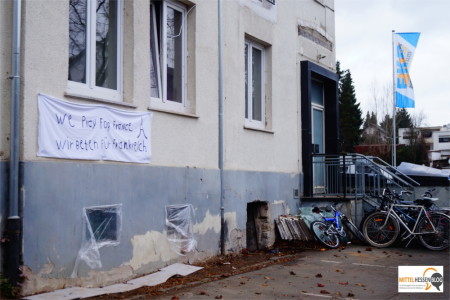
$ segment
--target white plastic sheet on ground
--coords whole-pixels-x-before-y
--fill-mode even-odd
[[[192,230],[192,223],[194,215],[194,210],[192,204],[181,204],[177,205],[166,205],[166,221],[167,233],[168,239],[173,250],[180,255],[185,255],[195,249],[197,242],[194,238]]]
[[[82,245],[79,251],[71,277],[75,278],[77,275],[80,261],[84,261],[91,269],[101,268],[102,265],[99,248],[106,246],[114,246],[120,244],[120,239],[122,219],[122,204],[92,207],[87,207],[83,209],[83,234]]]

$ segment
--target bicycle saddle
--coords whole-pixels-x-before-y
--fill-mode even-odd
[[[420,200],[438,201],[439,199],[439,198],[425,197],[424,197]]]
[[[314,207],[312,210],[312,212],[317,213],[319,213],[323,211],[330,212],[333,210],[331,208],[327,206],[328,207],[324,207],[318,208],[320,207]]]

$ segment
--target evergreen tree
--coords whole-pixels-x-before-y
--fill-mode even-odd
[[[361,127],[363,123],[362,114],[359,103],[357,103],[353,81],[349,70],[342,71],[340,68],[340,64],[338,61],[336,65],[336,70],[339,80],[339,85],[338,89],[339,93],[340,125],[340,136],[343,143],[342,151],[347,152],[354,152],[354,147],[359,144],[361,137],[362,130]]]
[[[398,144],[398,129],[401,128],[409,128],[413,131],[413,123],[410,115],[406,109],[402,108],[403,109],[396,110],[396,121],[397,141],[396,141]],[[393,121],[392,117],[388,114],[386,114],[383,120],[380,124],[381,127],[385,130],[387,138],[388,137],[393,137]]]
[[[410,115],[406,109],[405,108],[401,108],[401,109],[396,111],[396,121],[397,131],[398,129],[399,128],[413,128],[413,123]]]
[[[371,117],[369,112],[367,110],[366,116],[364,120],[363,129],[364,129],[368,128],[371,124]]]
[[[380,128],[381,127],[384,129],[386,137],[391,138],[392,138],[393,134],[392,127],[393,129],[393,118],[388,114],[387,113],[384,117],[384,118],[380,124]]]

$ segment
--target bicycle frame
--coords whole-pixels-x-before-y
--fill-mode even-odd
[[[320,211],[319,213],[324,221],[327,223],[332,223],[333,227],[341,237],[344,230],[344,229],[341,223],[340,219],[342,215],[332,206],[331,207],[334,213],[334,215],[332,218],[328,218],[324,216],[324,214]]]
[[[406,239],[414,235],[420,235],[436,233],[436,229],[433,223],[429,217],[429,213],[423,206],[417,205],[395,204],[390,204],[390,208],[387,212],[388,214],[385,223],[382,227],[385,226],[390,216],[391,216],[395,219],[406,229],[409,234],[402,239]],[[422,215],[426,217],[430,223],[433,229],[433,232],[428,232],[424,233],[416,232],[417,226],[420,219]],[[398,209],[402,207],[407,208],[413,208],[420,209],[417,219],[411,217],[400,209]],[[404,222],[398,214],[397,215],[397,211],[398,211],[403,215],[410,219],[410,220],[414,221],[414,226],[411,231],[408,225]]]

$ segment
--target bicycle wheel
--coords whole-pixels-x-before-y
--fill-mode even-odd
[[[344,226],[352,233],[353,237],[354,237],[363,242],[366,242],[366,240],[364,236],[360,230],[346,217],[341,219]]]
[[[442,213],[430,212],[430,220],[425,216],[420,219],[418,225],[418,232],[420,233],[419,238],[420,242],[428,249],[437,251],[446,249],[449,247],[450,227],[450,217]],[[433,230],[433,225],[436,231]],[[429,232],[429,234],[426,233]]]
[[[340,241],[337,233],[331,233],[329,229],[329,225],[326,224],[320,221],[315,221],[311,223],[311,229],[314,235],[319,242],[325,246],[333,249],[339,247]]]
[[[390,215],[388,219],[388,214],[385,212],[376,212],[369,215],[366,219],[363,225],[363,233],[365,238],[368,243],[375,247],[387,247],[394,243],[399,233],[399,226],[398,221],[391,216]]]

